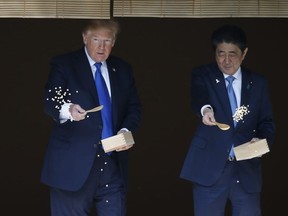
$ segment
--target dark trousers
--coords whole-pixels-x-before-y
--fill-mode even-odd
[[[260,197],[260,193],[248,193],[243,190],[240,182],[238,178],[237,172],[235,168],[235,161],[230,162],[228,161],[226,166],[220,178],[216,184],[212,186],[208,187],[202,186],[198,184],[193,184],[194,213],[194,216],[224,216],[227,202],[230,201],[232,209],[232,216],[261,216]]]
[[[126,193],[124,189],[123,179],[120,174],[119,167],[113,157],[113,154],[109,156],[101,150],[96,157],[95,162],[92,168],[89,176],[83,187],[78,191],[66,191],[55,188],[50,188],[51,210],[51,216],[89,216],[92,208],[96,208],[97,214],[99,216],[125,216],[126,212]]]

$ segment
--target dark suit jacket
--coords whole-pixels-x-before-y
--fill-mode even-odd
[[[202,106],[208,104],[212,105],[216,121],[229,124],[232,127],[228,130],[224,131],[215,126],[206,126],[201,122],[197,128],[193,137],[181,171],[180,177],[187,180],[207,186],[213,185],[220,176],[227,161],[230,151],[231,145],[237,146],[249,141],[255,137],[262,138],[266,138],[271,149],[272,141],[273,143],[275,126],[273,122],[271,102],[269,96],[267,80],[263,76],[242,67],[241,105],[248,107],[249,113],[244,116],[243,120],[238,122],[234,129],[232,114],[223,74],[215,63],[208,65],[196,68],[192,72],[192,83],[191,87],[192,107],[200,118],[202,118],[200,111]],[[239,172],[240,182],[247,192],[260,192],[262,187],[261,158],[252,158],[254,159],[239,161],[235,162]]]
[[[49,138],[42,171],[41,180],[43,183],[53,187],[73,191],[78,190],[84,183],[88,176],[95,157],[97,149],[102,147],[99,144],[101,139],[102,123],[100,112],[89,113],[87,117],[81,121],[70,121],[60,124],[59,113],[59,108],[64,101],[78,104],[83,108],[87,110],[100,105],[98,99],[97,93],[91,69],[83,47],[83,49],[56,57],[51,60],[51,70],[48,81],[45,87],[45,100],[44,102],[45,112],[54,119],[50,138]],[[141,105],[137,93],[131,67],[128,63],[116,57],[110,56],[107,61],[111,87],[113,119],[113,129],[115,134],[122,128],[126,128],[133,132],[138,128],[140,121]],[[128,151],[113,152],[113,157],[117,157],[123,175],[127,182],[127,169]],[[63,94],[67,95],[62,98]],[[56,94],[61,91],[58,96]]]

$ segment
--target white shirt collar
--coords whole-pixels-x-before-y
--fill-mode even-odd
[[[239,67],[235,74],[231,75],[237,79],[235,80],[241,80],[242,76],[242,74],[241,67]],[[224,74],[226,73],[223,73],[225,79],[230,75]]]

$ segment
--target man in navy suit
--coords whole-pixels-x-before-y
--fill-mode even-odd
[[[241,65],[248,51],[245,32],[240,27],[232,25],[224,25],[213,32],[211,40],[216,62],[196,68],[192,70],[191,90],[192,108],[200,118],[201,122],[197,128],[193,137],[181,171],[180,177],[191,182],[193,186],[194,216],[224,216],[227,201],[231,202],[232,216],[261,216],[260,196],[262,185],[261,156],[245,160],[235,160],[234,147],[247,142],[253,142],[259,139],[266,139],[270,148],[274,139],[275,127],[273,120],[271,102],[269,97],[268,84],[265,77],[246,68]],[[238,109],[232,111],[226,87],[228,83],[225,78],[229,76],[234,76],[233,87]],[[231,125],[229,130],[221,130],[215,125],[215,121]]]
[[[112,106],[112,136],[125,131],[134,132],[139,126],[141,114],[141,106],[136,88],[131,65],[123,60],[110,54],[115,42],[120,25],[114,20],[92,20],[85,27],[82,32],[84,46],[79,50],[54,57],[51,61],[51,70],[45,88],[45,112],[54,120],[45,155],[41,178],[42,183],[48,185],[50,189],[51,211],[51,216],[88,216],[95,207],[98,216],[126,216],[126,207],[128,156],[128,151],[133,145],[116,149],[110,154],[105,153],[101,144],[104,117],[102,112],[106,107],[100,111],[88,113],[87,110],[101,105],[94,78],[96,71],[95,63],[101,63],[101,71],[107,86]]]

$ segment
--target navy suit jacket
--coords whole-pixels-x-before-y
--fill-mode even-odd
[[[196,112],[200,119],[202,119],[200,111],[203,105],[210,104],[213,108],[216,121],[229,124],[231,126],[229,130],[224,131],[215,126],[207,126],[200,122],[193,137],[180,174],[181,178],[206,186],[210,186],[214,184],[220,176],[227,161],[232,143],[235,147],[249,141],[253,138],[266,138],[270,149],[274,138],[275,126],[273,120],[271,102],[269,96],[267,80],[263,76],[242,67],[241,107],[243,105],[247,107],[249,111],[238,124],[234,129],[232,114],[223,74],[215,63],[196,68],[192,72],[192,83],[191,87],[192,109]],[[254,158],[247,160],[239,161],[235,162],[239,173],[240,183],[247,192],[260,192],[262,185],[261,158]]]
[[[41,181],[50,186],[71,191],[76,191],[83,185],[88,176],[96,155],[97,149],[102,147],[99,144],[101,139],[102,123],[100,112],[89,113],[84,120],[78,121],[67,121],[61,124],[59,117],[59,112],[61,105],[64,101],[78,104],[86,110],[99,106],[99,102],[92,72],[84,48],[80,50],[52,58],[51,63],[51,71],[45,89],[45,95],[44,108],[46,113],[53,118],[53,127],[49,139],[42,169]],[[122,128],[126,128],[133,133],[138,127],[140,122],[141,106],[137,93],[131,67],[128,63],[117,57],[110,56],[107,60],[108,71],[110,80],[111,89],[113,120],[113,129],[115,134]],[[113,152],[113,156],[119,160],[119,165],[125,180],[127,181],[128,151]]]

